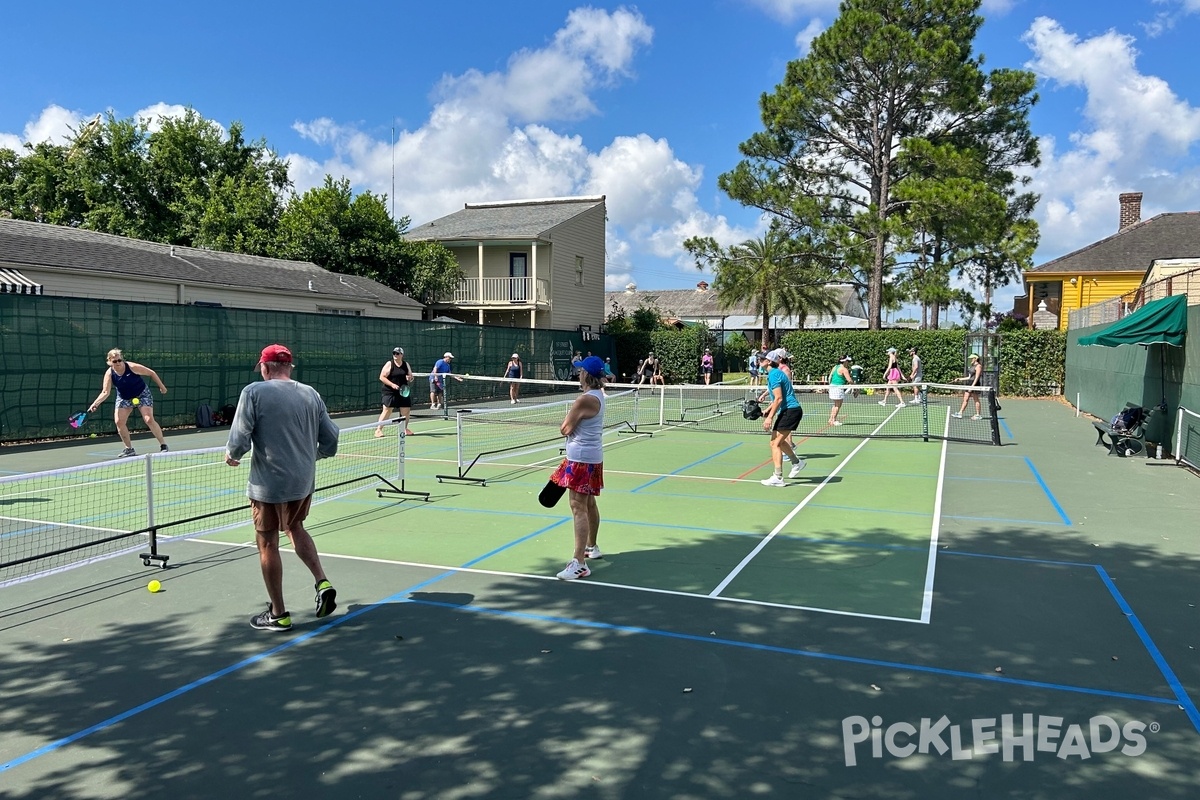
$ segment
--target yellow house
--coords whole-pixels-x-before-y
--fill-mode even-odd
[[[1165,213],[1144,221],[1140,220],[1142,192],[1120,194],[1120,223],[1118,232],[1102,240],[1038,266],[1024,273],[1026,294],[1015,299],[1014,310],[1028,319],[1031,327],[1056,327],[1061,330],[1067,329],[1068,312],[1135,291],[1141,286],[1148,270],[1157,261],[1165,259],[1184,259],[1200,257],[1200,212]]]

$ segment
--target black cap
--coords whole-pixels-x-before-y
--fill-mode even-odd
[[[392,353],[394,355],[404,355],[404,349],[398,346],[393,348]]]

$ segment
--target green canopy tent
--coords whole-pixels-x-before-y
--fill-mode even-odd
[[[1184,346],[1187,324],[1187,295],[1177,295],[1151,302],[1112,325],[1097,333],[1080,338],[1078,343],[1083,346],[1094,346],[1114,347],[1126,345],[1140,345],[1163,344],[1179,347]]]
[[[1092,346],[1115,347],[1127,345],[1168,345],[1183,348],[1187,325],[1187,295],[1176,295],[1151,302],[1100,332],[1082,337],[1077,341],[1080,346]],[[1158,409],[1167,412],[1165,385],[1165,352],[1160,348],[1160,371],[1162,396]]]

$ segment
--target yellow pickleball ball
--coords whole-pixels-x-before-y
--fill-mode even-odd
[[[139,398],[135,398],[131,400],[131,404],[136,407],[140,405],[140,400]]]
[[[148,591],[152,593],[158,593],[161,589],[161,585],[160,581],[156,580],[151,580],[147,586]]]

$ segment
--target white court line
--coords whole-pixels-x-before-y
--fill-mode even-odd
[[[783,519],[708,595],[716,598],[737,576],[798,513],[829,483],[872,438],[868,437],[858,444],[818,486],[812,489],[802,501],[786,515]],[[898,407],[872,432],[871,437],[878,433],[902,408]]]
[[[573,582],[577,585],[598,586],[629,591],[710,600],[721,602],[871,619],[911,623],[918,623],[922,620],[831,609],[727,597],[716,597],[706,594],[605,582],[587,579]],[[453,572],[561,583],[557,577],[424,563],[328,553],[322,552],[320,557]],[[197,538],[192,541],[224,547],[256,548],[256,544],[252,542],[234,544]]]
[[[948,447],[949,409],[947,407],[937,479],[934,508],[926,575],[923,590],[920,621],[928,625],[931,615],[936,557],[938,547],[944,485],[945,481],[945,470]]]

